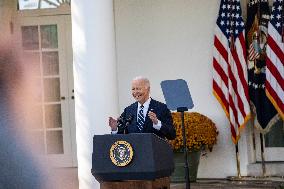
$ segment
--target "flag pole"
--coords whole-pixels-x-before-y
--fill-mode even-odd
[[[264,158],[264,152],[263,139],[263,135],[264,134],[260,133],[260,137],[261,151],[261,155],[262,169],[263,175],[261,176],[265,177],[266,175],[266,168]],[[257,11],[258,23],[257,28],[258,38],[258,42],[259,44],[261,39],[260,32],[260,19],[261,21],[260,12],[261,4],[259,0],[257,3]],[[255,66],[256,64],[256,60],[254,60],[255,62]]]
[[[284,10],[282,9],[281,16],[282,14],[281,18],[283,19],[281,19],[282,29],[282,44],[284,41],[284,20],[283,15],[284,17]],[[282,8],[284,7],[284,1],[282,1]]]
[[[238,141],[235,146],[236,153],[236,157],[237,169],[237,178],[241,178],[240,165],[240,159],[238,145]]]
[[[237,143],[235,145],[236,156],[237,170],[237,178],[241,178],[240,167],[240,159],[239,155],[238,142],[238,137],[237,139]],[[231,39],[230,44],[230,49],[231,51],[235,50],[235,39],[233,33],[231,33],[230,38]],[[230,29],[232,30],[230,31],[234,31],[235,27],[234,25],[231,25]],[[232,6],[233,5],[233,1],[231,1],[228,3]],[[231,15],[233,10],[231,8],[230,13]],[[230,17],[230,21],[234,20],[232,19],[234,18]]]
[[[255,133],[255,128],[254,130],[255,126],[254,124],[255,116],[253,112],[252,114],[251,122],[252,124],[252,138],[253,148],[254,154],[253,152],[254,156],[254,161],[256,158],[256,148]]]
[[[261,155],[262,167],[263,175],[261,176],[266,177],[266,168],[265,163],[264,150],[263,139],[263,135],[264,134],[260,133],[260,137],[261,149]]]
[[[264,150],[263,139],[263,135],[264,134],[260,133],[260,139],[261,151],[261,155],[262,171],[262,176],[265,177],[266,177],[266,167],[265,163]],[[255,137],[254,126],[255,128],[254,121],[254,115],[252,118],[253,130],[252,129],[253,140],[253,146],[254,154],[256,154],[256,150]]]

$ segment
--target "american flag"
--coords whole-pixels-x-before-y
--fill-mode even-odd
[[[221,0],[218,18],[216,23],[214,40],[213,59],[213,93],[222,106],[229,120],[230,124],[232,139],[235,144],[237,143],[240,136],[240,130],[246,123],[249,119],[250,115],[250,111],[248,89],[247,74],[246,55],[245,32],[244,23],[241,14],[240,0]]]
[[[265,82],[266,92],[268,97],[277,110],[283,120],[284,118],[284,45],[283,41],[284,37],[284,11],[283,13],[284,4],[283,0],[274,0],[272,10],[271,19],[268,26],[268,30],[267,49],[266,51],[267,55],[267,59],[266,63],[267,67],[266,74],[266,84]]]
[[[257,40],[253,40],[251,44],[249,46],[249,54],[248,56],[249,60],[253,61],[258,58],[260,57],[260,50],[257,44]]]
[[[257,16],[257,15],[253,17],[254,21],[251,27],[252,34],[251,39],[251,43],[249,44],[248,55],[248,59],[251,61],[253,61],[260,57],[260,53],[261,49],[259,48],[258,39],[261,36],[258,36],[259,24],[259,20]],[[251,2],[254,2],[254,0],[252,0],[248,5],[248,7],[251,7]],[[247,11],[249,15],[249,17],[251,12],[250,10]]]

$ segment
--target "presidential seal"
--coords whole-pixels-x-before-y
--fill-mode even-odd
[[[117,141],[111,146],[110,151],[110,158],[113,164],[114,164],[117,166],[124,166],[128,165],[131,161],[133,157],[133,149],[131,145],[128,142],[124,141]]]

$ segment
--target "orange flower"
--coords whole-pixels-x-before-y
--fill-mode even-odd
[[[213,145],[217,143],[217,140],[218,132],[215,124],[212,120],[205,116],[199,113],[195,112],[185,112],[184,115],[184,122],[186,133],[186,144],[189,151],[207,150],[212,151],[213,147]],[[170,144],[174,150],[175,151],[182,151],[183,147],[183,140],[181,120],[181,113],[179,112],[174,112],[172,113],[173,123],[176,130],[176,135],[177,135],[175,139],[169,141]]]

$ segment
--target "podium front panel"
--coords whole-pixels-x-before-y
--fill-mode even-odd
[[[95,135],[93,139],[92,169],[92,173],[98,181],[108,181],[131,180],[153,180],[159,178],[170,176],[174,169],[173,156],[172,150],[169,145],[164,139],[160,138],[154,134],[144,134],[130,134],[100,135]],[[111,150],[114,144],[119,141],[124,141],[129,144],[130,144],[133,150],[133,156],[131,161],[127,165],[123,166],[118,166],[113,163],[111,159]]]

